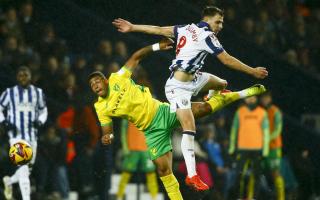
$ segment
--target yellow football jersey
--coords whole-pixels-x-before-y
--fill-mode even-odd
[[[142,130],[146,129],[150,124],[161,102],[157,100],[152,98],[149,88],[135,84],[131,78],[132,72],[123,66],[119,71],[110,75],[108,85],[108,94],[106,98],[99,97],[97,102],[94,104],[101,126],[105,126],[111,123],[113,117],[125,118],[134,124],[138,128]]]

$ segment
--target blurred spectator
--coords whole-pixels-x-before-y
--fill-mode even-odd
[[[37,189],[38,193],[36,198],[40,200],[46,198],[47,194],[53,197],[54,196],[59,199],[60,196],[64,200],[68,200],[69,186],[69,179],[67,171],[66,161],[67,143],[67,136],[65,132],[57,127],[53,124],[50,124],[47,128],[45,134],[40,136],[39,149],[39,155],[35,169],[35,174],[37,182]]]
[[[83,56],[77,56],[72,67],[72,72],[74,73],[77,78],[76,86],[77,85],[78,85],[80,90],[82,91],[90,89],[88,87],[87,78],[90,72],[89,68],[88,70],[87,62],[86,58]]]
[[[36,38],[38,34],[38,25],[34,18],[33,13],[33,6],[31,2],[27,1],[28,2],[23,3],[20,9],[20,19],[21,27],[23,34],[25,43],[29,46],[34,46],[35,44]]]
[[[246,198],[250,199],[257,198],[255,191],[259,182],[261,163],[261,158],[268,156],[269,152],[269,124],[268,117],[266,111],[262,107],[258,106],[258,101],[256,96],[245,98],[245,105],[241,106],[236,112],[233,121],[230,137],[230,142],[229,153],[237,155],[237,167],[240,178],[238,183],[240,187],[239,198],[241,199]],[[247,178],[248,180],[246,185],[245,183]]]
[[[133,174],[137,172],[140,173],[144,173],[146,176],[146,184],[149,191],[152,199],[156,200],[158,191],[158,184],[156,175],[155,170],[155,166],[149,158],[149,152],[147,151],[147,147],[145,138],[144,133],[140,131],[130,122],[122,118],[121,127],[121,138],[123,155],[122,170],[120,182],[118,188],[117,196],[117,200],[124,200],[125,189]]]
[[[38,88],[31,84],[31,73],[30,69],[22,65],[17,71],[16,77],[17,81],[17,85],[6,89],[1,95],[0,110],[0,122],[6,129],[9,140],[10,146],[22,140],[31,145],[33,151],[33,155],[29,165],[23,165],[16,168],[14,173],[10,176],[3,176],[4,192],[6,199],[10,199],[14,198],[13,194],[17,194],[17,192],[13,193],[13,184],[19,183],[20,192],[23,200],[30,200],[31,196],[31,187],[30,178],[29,178],[32,165],[34,165],[37,153],[37,140],[38,132],[47,120],[48,112],[46,105],[44,93],[42,89]]]
[[[233,27],[235,26],[238,26],[238,19],[236,15],[236,11],[235,11],[234,7],[228,6],[225,10],[225,12],[224,16],[227,24],[231,24],[229,25]]]
[[[285,54],[285,60],[290,64],[297,67],[299,64],[298,57],[296,51],[292,49],[288,49],[288,50]]]
[[[247,40],[250,40],[251,38],[255,38],[254,37],[255,24],[253,19],[249,17],[245,18],[242,22],[242,30]]]
[[[19,43],[16,37],[14,36],[8,36],[5,41],[5,43],[4,47],[2,51],[2,58],[1,63],[6,67],[8,72],[12,74],[13,73],[15,72],[18,67],[26,62],[26,60],[27,56],[24,54],[19,45]]]
[[[153,95],[156,95],[150,80],[149,81],[149,77],[147,71],[140,65],[138,65],[133,73],[133,78],[137,83],[137,84],[148,87],[150,91]]]
[[[44,59],[48,58],[50,56],[55,56],[59,61],[63,61],[64,58],[67,52],[67,47],[64,41],[58,38],[57,37],[53,25],[49,24],[48,24],[43,27],[41,35],[39,40],[38,41],[37,49],[38,51]]]
[[[315,184],[314,186],[315,181],[315,171],[319,169],[315,169],[313,164],[310,158],[309,150],[306,148],[302,148],[302,150],[301,147],[298,149],[296,149],[294,158],[291,160],[293,169],[295,173],[297,180],[299,184],[298,191],[298,199],[300,200],[307,199],[311,198],[314,193],[319,191],[315,191]]]
[[[270,150],[269,154],[266,160],[267,169],[270,171],[273,178],[274,184],[276,191],[276,200],[285,200],[285,184],[282,176],[280,172],[281,163],[282,157],[282,133],[283,123],[281,110],[276,106],[272,103],[272,97],[270,92],[266,92],[261,96],[260,100],[261,104],[266,110],[268,114],[269,123],[270,131],[270,139],[269,137],[270,142],[269,146]]]
[[[111,42],[108,40],[101,40],[99,43],[96,54],[94,55],[93,59],[93,63],[96,64],[102,64],[104,67],[109,65],[109,64],[112,60],[113,50]]]
[[[127,61],[128,55],[127,48],[126,44],[122,41],[117,41],[115,44],[115,52],[114,61],[118,63],[125,63],[126,59]]]
[[[111,62],[108,66],[106,70],[106,76],[110,76],[112,74],[110,73],[114,73],[116,72],[120,69],[120,65],[116,62]]]
[[[72,124],[72,133],[71,137],[75,144],[75,149],[76,155],[72,165],[74,169],[73,174],[73,179],[76,185],[76,189],[79,193],[80,199],[84,199],[89,197],[93,193],[94,189],[93,180],[93,166],[92,164],[94,160],[93,155],[96,149],[97,143],[99,140],[100,132],[100,128],[97,124],[95,114],[91,107],[86,104],[86,101],[80,92],[77,96],[74,106],[75,111]]]
[[[8,35],[15,37],[19,42],[23,42],[23,34],[20,23],[19,23],[16,11],[16,9],[12,7],[6,11],[6,19],[5,17],[6,22],[5,24],[7,29]]]
[[[224,199],[227,199],[228,188],[229,189],[231,185],[231,179],[230,181],[231,175],[229,169],[226,167],[222,156],[222,150],[220,145],[216,140],[216,131],[214,126],[208,125],[205,129],[202,140],[202,145],[208,156],[210,163],[210,168],[215,181],[215,187],[217,191],[215,192],[218,192],[222,194]]]

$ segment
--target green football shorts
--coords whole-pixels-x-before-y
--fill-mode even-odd
[[[275,149],[270,149],[269,155],[268,156],[266,160],[267,167],[271,170],[280,170],[282,156],[282,152],[281,148],[277,148]]]
[[[148,128],[144,131],[146,137],[146,141],[148,148],[149,155],[151,160],[154,160],[168,152],[172,150],[171,136],[173,129],[177,127],[180,124],[177,118],[176,113],[171,113],[169,104],[164,104],[160,105],[151,123]]]
[[[122,165],[122,169],[123,171],[132,172],[137,172],[137,171],[146,173],[147,172],[151,172],[155,170],[155,167],[152,161],[149,159],[149,155],[147,151],[130,151],[130,153],[124,157],[124,159]]]

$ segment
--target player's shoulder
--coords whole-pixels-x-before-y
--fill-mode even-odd
[[[12,88],[14,87],[7,87],[9,88],[5,88],[1,93],[8,93],[11,89]]]
[[[94,103],[94,107],[97,111],[98,108],[98,111],[101,107],[101,106],[105,105],[106,101],[107,100],[101,97],[98,97]]]
[[[129,80],[132,74],[132,72],[128,67],[124,65],[124,66],[121,67],[119,71],[118,69],[118,71],[111,74],[109,78],[109,80],[110,82],[110,79],[114,79],[115,80],[120,79],[122,80],[127,79]]]
[[[32,84],[29,86],[31,89],[37,90],[35,91],[43,92],[43,89]]]

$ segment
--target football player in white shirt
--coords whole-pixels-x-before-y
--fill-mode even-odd
[[[204,8],[201,22],[197,24],[193,24],[160,27],[158,26],[132,24],[128,21],[120,18],[114,20],[113,24],[119,31],[124,33],[131,32],[141,32],[175,38],[177,43],[176,50],[176,59],[173,60],[170,69],[172,73],[165,86],[166,97],[170,103],[171,110],[176,113],[183,129],[183,135],[181,143],[181,147],[186,164],[188,173],[185,181],[187,185],[198,191],[205,191],[210,188],[202,182],[196,171],[194,151],[194,137],[196,133],[195,121],[191,109],[191,97],[197,95],[200,91],[203,92],[209,91],[208,98],[212,96],[214,91],[220,91],[225,89],[227,85],[227,81],[208,73],[203,73],[199,72],[203,65],[205,57],[209,54],[216,56],[222,63],[230,68],[244,72],[256,78],[262,79],[266,77],[268,73],[265,67],[251,67],[243,63],[236,58],[228,54],[223,48],[216,37],[223,27],[223,19],[224,15],[222,10],[216,7],[210,6]],[[260,90],[264,89],[259,85],[247,91]],[[159,48],[158,44],[154,44],[152,49],[156,50]],[[246,94],[242,94],[244,97]]]

